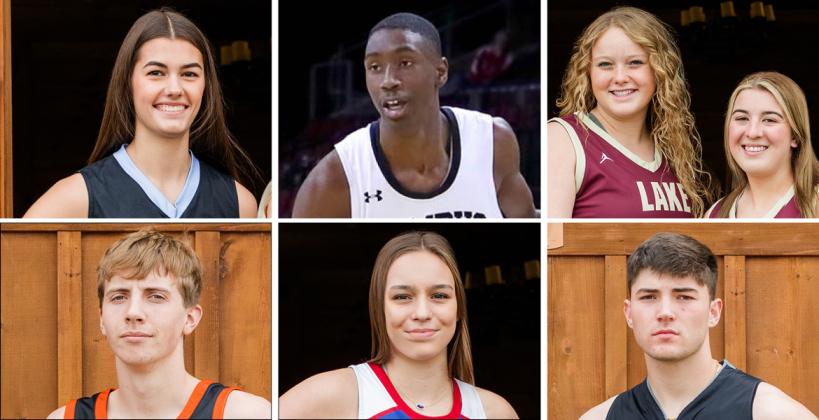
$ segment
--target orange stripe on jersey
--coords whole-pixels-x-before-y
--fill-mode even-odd
[[[213,412],[213,419],[224,419],[224,412],[226,405],[227,399],[230,393],[235,390],[240,389],[237,387],[225,387],[220,393],[216,400]]]
[[[65,409],[63,419],[68,419],[73,420],[74,418],[77,400],[75,399],[69,402],[65,407]]]
[[[94,413],[95,419],[107,419],[107,400],[112,389],[107,389],[107,390],[99,394],[96,400],[94,409]]]
[[[189,419],[198,405],[205,393],[209,385],[214,382],[206,380],[201,380],[197,385],[192,393],[189,398],[184,408],[177,418],[178,419]]]

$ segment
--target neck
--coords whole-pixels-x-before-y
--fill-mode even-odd
[[[109,402],[109,414],[113,409],[118,416],[136,418],[156,418],[167,417],[170,413],[174,418],[181,412],[199,380],[186,372],[184,366],[184,354],[181,342],[170,356],[148,364],[135,365],[127,364],[117,357],[116,368],[119,388],[111,396]]]
[[[127,152],[139,169],[158,186],[170,180],[184,182],[191,164],[191,160],[189,152],[189,132],[178,138],[168,138],[156,136],[149,133],[137,126],[133,141],[127,147]]]
[[[448,150],[449,128],[445,118],[442,114],[439,105],[425,109],[424,113],[411,120],[397,122],[381,119],[379,136],[381,146],[391,165],[415,167],[421,169],[443,164],[448,165]]]
[[[653,147],[653,143],[650,137],[645,121],[646,121],[647,109],[635,115],[623,118],[608,114],[598,107],[591,111],[597,119],[603,124],[605,130],[613,137],[624,146],[631,150],[636,150],[648,143]]]
[[[647,379],[665,415],[675,419],[685,406],[689,404],[713,379],[719,366],[717,361],[711,357],[708,340],[706,340],[702,347],[694,354],[682,360],[670,361],[662,361],[654,359],[646,355]]]
[[[784,168],[775,173],[762,176],[756,176],[748,175],[748,185],[743,193],[754,212],[755,213],[766,213],[787,191],[794,183],[793,175],[789,168]]]
[[[406,398],[415,399],[412,401],[405,401],[410,405],[420,402],[430,404],[441,398],[442,395],[451,394],[452,382],[448,371],[446,351],[431,359],[422,361],[409,359],[395,352],[388,362],[384,364],[385,371],[395,387]]]

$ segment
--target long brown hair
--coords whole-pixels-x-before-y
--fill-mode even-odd
[[[655,77],[656,90],[649,106],[646,123],[652,139],[677,176],[685,192],[691,200],[693,213],[699,217],[707,209],[706,204],[713,201],[714,193],[710,174],[703,169],[701,157],[702,151],[700,137],[695,127],[695,120],[690,111],[690,96],[684,74],[681,56],[670,27],[652,14],[640,9],[631,7],[618,7],[600,16],[587,27],[576,42],[563,79],[561,94],[556,103],[562,116],[577,112],[588,113],[598,105],[590,84],[591,50],[596,41],[611,27],[617,27],[624,31],[631,40],[642,47],[648,54],[648,60]]]
[[[199,50],[204,60],[205,87],[201,107],[190,128],[190,147],[198,157],[222,170],[251,189],[261,177],[258,170],[230,133],[225,122],[224,101],[217,75],[214,55],[207,39],[197,26],[186,17],[168,8],[163,8],[143,14],[132,26],[124,39],[117,55],[107,93],[103,117],[94,149],[88,160],[89,165],[115,152],[121,145],[131,141],[135,133],[135,113],[131,80],[138,52],[141,46],[150,40],[158,38],[181,39],[189,42]]]
[[[817,218],[817,193],[816,188],[819,183],[819,162],[812,148],[809,117],[806,98],[801,88],[792,79],[778,72],[757,72],[747,76],[741,81],[732,94],[728,103],[724,126],[724,147],[729,170],[731,190],[723,200],[717,216],[722,218],[729,217],[731,207],[748,184],[747,176],[734,159],[729,146],[728,132],[732,111],[739,93],[747,89],[760,89],[770,93],[782,109],[790,127],[792,136],[797,145],[791,156],[791,169],[793,174],[796,203],[803,218]]]
[[[394,261],[402,255],[416,251],[426,251],[438,256],[447,266],[452,274],[454,282],[458,321],[454,335],[447,347],[447,352],[449,376],[474,385],[474,375],[467,318],[465,291],[452,249],[447,240],[439,234],[431,232],[414,231],[402,234],[388,241],[379,252],[374,265],[369,292],[369,307],[372,341],[371,362],[382,364],[387,362],[391,355],[391,346],[387,332],[385,312],[385,297],[387,274]]]

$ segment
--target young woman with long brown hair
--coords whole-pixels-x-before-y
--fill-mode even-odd
[[[258,172],[247,155],[232,137],[225,123],[223,99],[210,44],[197,26],[184,16],[167,8],[143,14],[131,27],[118,52],[108,89],[103,117],[95,147],[85,168],[55,184],[28,210],[24,217],[110,217],[127,218],[178,217],[217,218],[252,217],[256,214],[256,198],[238,181],[253,182]]]
[[[516,413],[505,399],[489,391],[475,387],[464,288],[450,244],[441,236],[430,232],[410,232],[397,236],[386,243],[377,256],[372,275],[369,293],[369,306],[372,341],[371,359],[367,362],[315,375],[298,384],[279,398],[280,418],[517,418]]]

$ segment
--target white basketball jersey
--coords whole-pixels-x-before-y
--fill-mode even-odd
[[[358,418],[362,419],[379,418],[424,418],[424,415],[410,408],[397,392],[380,365],[368,363],[349,366],[354,370],[357,379],[358,397]],[[486,417],[480,398],[474,386],[453,378],[455,385],[453,389],[453,406],[450,412],[444,417],[451,418],[485,419]]]
[[[429,193],[419,193],[406,190],[397,181],[381,148],[379,138],[379,121],[374,122],[352,133],[335,145],[346,175],[350,191],[351,217],[358,218],[503,218],[497,199],[493,173],[493,121],[490,115],[458,108],[444,107],[442,111],[449,122],[452,143],[450,170],[441,186]]]

